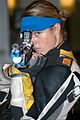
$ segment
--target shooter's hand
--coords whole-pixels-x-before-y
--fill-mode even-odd
[[[47,58],[41,54],[38,54],[33,52],[32,54],[33,54],[31,58],[28,63],[28,69],[32,76],[35,76],[39,71],[40,73],[40,71],[44,66],[46,64]]]

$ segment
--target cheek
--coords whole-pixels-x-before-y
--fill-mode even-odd
[[[40,48],[40,51],[38,51],[42,53],[45,54],[50,50],[54,48],[56,43],[55,40],[55,36],[54,36],[49,32],[44,34],[43,34],[39,40],[38,44]]]
[[[53,44],[51,40],[48,39],[50,38],[45,38],[47,39],[43,38],[45,39],[41,40],[39,46],[40,44],[41,52],[45,54],[46,53],[51,49],[53,48]]]
[[[46,44],[50,42],[50,35],[46,33],[42,36],[42,40],[45,45],[48,45]]]
[[[44,36],[43,39],[43,46],[50,49],[51,47],[51,49],[54,48],[56,43],[55,40],[54,36],[53,36],[49,34],[48,34]]]

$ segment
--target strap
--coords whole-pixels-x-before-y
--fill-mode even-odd
[[[76,86],[67,96],[67,98],[70,103],[74,100],[75,100],[75,97],[79,96],[80,98],[80,85]]]

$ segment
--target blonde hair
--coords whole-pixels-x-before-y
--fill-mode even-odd
[[[21,17],[30,16],[35,16],[48,17],[58,18],[62,20],[62,21],[66,21],[64,20],[66,19],[64,13],[59,11],[59,9],[54,5],[50,2],[46,0],[36,0],[34,1],[25,8],[23,12]]]

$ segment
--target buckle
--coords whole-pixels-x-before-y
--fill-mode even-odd
[[[73,90],[71,90],[71,91],[67,96],[68,101],[71,102],[76,99],[75,98],[75,97],[80,96],[80,86],[78,85],[79,86],[75,86]]]

